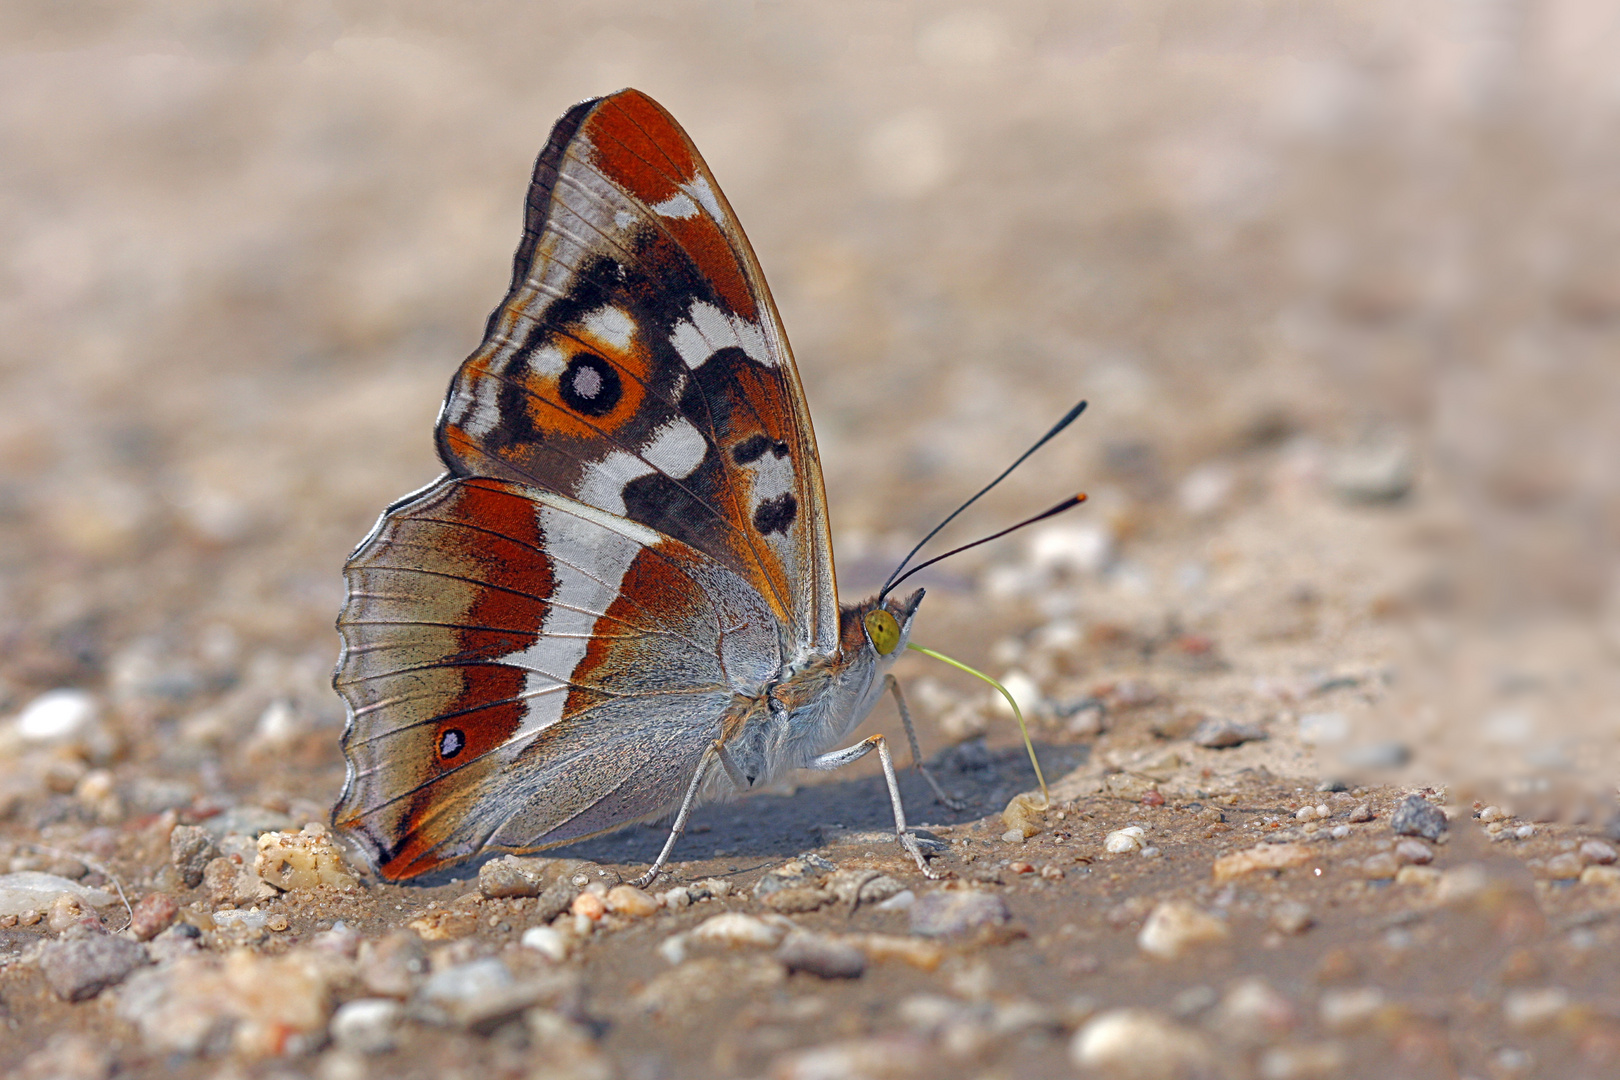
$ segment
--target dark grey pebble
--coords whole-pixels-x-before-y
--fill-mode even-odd
[[[187,888],[194,888],[201,884],[207,864],[220,855],[212,836],[207,830],[197,826],[177,825],[170,833],[171,860]]]
[[[146,951],[140,944],[123,938],[98,935],[47,943],[43,946],[39,960],[40,969],[51,988],[63,1000],[75,1002],[92,998],[106,988],[122,981],[133,969],[147,961]]]
[[[1198,724],[1189,737],[1198,746],[1215,749],[1236,747],[1246,742],[1264,740],[1268,737],[1267,733],[1256,725],[1215,717],[1207,717]]]
[[[1398,835],[1419,836],[1432,841],[1437,840],[1447,830],[1448,822],[1443,812],[1422,796],[1410,794],[1396,809],[1391,816],[1391,828]]]
[[[958,889],[930,892],[919,898],[910,908],[910,928],[913,933],[931,937],[946,937],[966,935],[981,927],[1002,925],[1010,921],[1011,914],[1001,896],[986,891]]]
[[[792,933],[784,940],[777,952],[777,959],[791,971],[803,971],[825,979],[842,978],[858,978],[865,970],[866,958],[863,952],[854,946],[822,935],[807,933]]]

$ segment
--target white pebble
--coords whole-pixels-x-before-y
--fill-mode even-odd
[[[658,895],[659,902],[665,907],[674,910],[690,906],[693,901],[690,890],[683,886],[678,886]]]
[[[1071,1059],[1079,1067],[1134,1080],[1173,1080],[1192,1075],[1209,1064],[1209,1048],[1198,1034],[1151,1011],[1139,1009],[1118,1009],[1104,1012],[1092,1018],[1077,1033],[1070,1046]]]
[[[1141,827],[1131,826],[1111,832],[1105,837],[1105,850],[1110,853],[1117,854],[1127,853],[1138,850],[1143,846],[1142,839],[1145,833]]]
[[[396,1044],[396,1033],[403,1015],[403,1007],[400,1002],[385,998],[361,998],[344,1003],[333,1015],[329,1028],[332,1040],[342,1050],[363,1054],[382,1053],[392,1049]]]
[[[1478,817],[1481,822],[1489,824],[1496,821],[1503,820],[1511,816],[1500,807],[1493,805],[1484,807],[1479,813]]]
[[[566,959],[568,954],[568,939],[559,931],[550,926],[541,925],[528,928],[521,937],[520,942],[522,946],[531,949],[556,962],[560,962]]]
[[[96,699],[85,691],[73,689],[54,689],[35,697],[24,707],[15,720],[15,731],[25,740],[43,742],[67,739],[81,733],[96,717],[99,710]]]
[[[1145,952],[1162,959],[1175,959],[1194,947],[1224,941],[1230,934],[1225,921],[1207,913],[1187,901],[1172,900],[1160,903],[1149,916],[1138,935],[1138,945]]]
[[[1161,856],[1161,850],[1155,846],[1146,846],[1141,849],[1140,856],[1146,858],[1155,858]]]
[[[217,927],[237,926],[250,930],[263,929],[268,924],[269,914],[256,909],[250,910],[227,909],[213,912],[212,917]]]
[[[692,930],[689,935],[695,940],[714,942],[734,946],[773,946],[778,944],[790,926],[785,920],[768,922],[764,919],[739,912],[727,912],[713,916]]]
[[[877,910],[888,911],[899,911],[908,909],[915,903],[916,897],[912,890],[905,889],[876,905]]]
[[[1341,824],[1333,827],[1328,834],[1335,839],[1341,839],[1349,835],[1350,831],[1350,826]]]
[[[1530,839],[1536,834],[1535,826],[1531,824],[1527,824],[1514,829],[1514,835],[1519,839]]]

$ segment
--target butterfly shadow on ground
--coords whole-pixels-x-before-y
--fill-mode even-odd
[[[838,775],[802,772],[787,779],[804,784],[789,794],[765,791],[702,807],[693,813],[686,832],[676,843],[669,868],[675,880],[750,870],[831,843],[840,832],[892,834],[894,823],[886,786],[881,774],[842,779]],[[968,804],[957,812],[935,801],[924,779],[914,769],[900,768],[897,775],[909,825],[923,828],[972,822],[998,813],[1015,794],[1038,786],[1023,745],[989,749],[980,738],[944,750],[929,761],[929,768],[945,790]],[[546,854],[637,868],[652,863],[667,836],[669,822],[664,820],[554,850]],[[1037,751],[1049,781],[1084,763],[1089,753],[1085,746],[1037,744]],[[717,860],[722,866],[702,866]]]

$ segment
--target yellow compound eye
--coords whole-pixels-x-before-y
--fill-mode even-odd
[[[867,614],[863,619],[869,638],[880,655],[888,655],[896,649],[899,643],[901,633],[899,624],[893,615],[885,609],[877,608]]]

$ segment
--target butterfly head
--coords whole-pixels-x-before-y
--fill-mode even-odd
[[[916,611],[924,595],[924,590],[918,589],[906,597],[875,598],[847,609],[843,642],[846,652],[871,651],[879,658],[891,663],[905,647]]]

